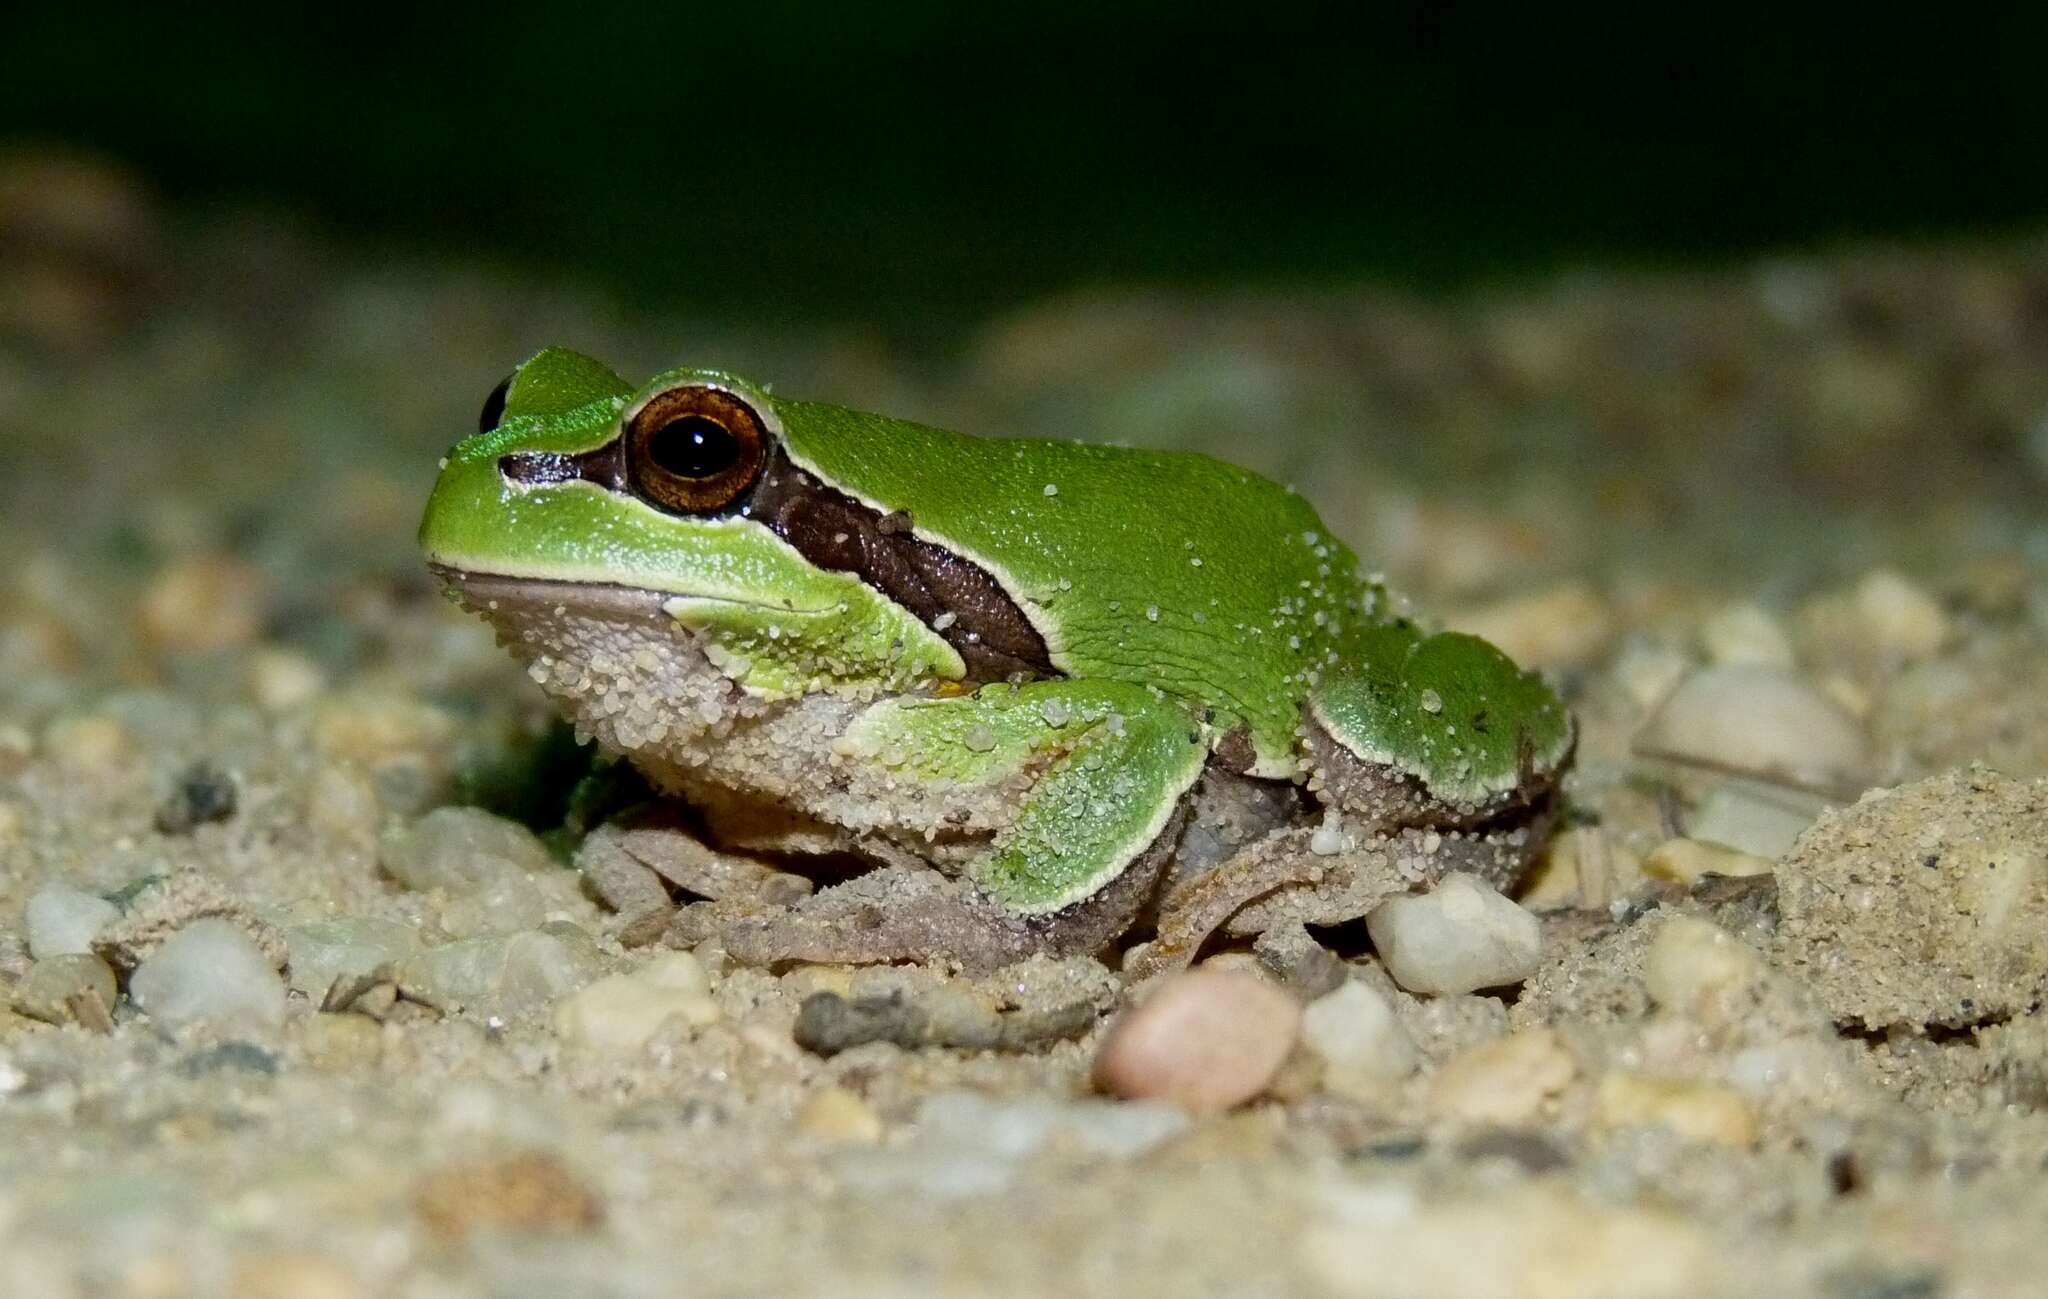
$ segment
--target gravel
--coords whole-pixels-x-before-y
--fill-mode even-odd
[[[25,917],[25,930],[30,953],[38,959],[91,952],[94,939],[121,914],[117,906],[103,898],[59,882],[43,885],[28,901]]]
[[[201,919],[171,935],[136,968],[129,981],[129,994],[160,1028],[176,1031],[199,1023],[275,1029],[285,1016],[285,988],[269,958],[240,927],[221,919]]]
[[[1427,994],[1452,994],[1517,985],[1535,972],[1540,955],[1542,930],[1536,918],[1475,877],[1453,873],[1427,893],[1394,898],[1380,904],[1367,918],[1367,926],[1380,959],[1395,982],[1408,991]]]
[[[1129,1099],[1167,1101],[1194,1113],[1212,1113],[1232,1108],[1253,1098],[1271,1082],[1292,1049],[1300,1027],[1301,1007],[1290,995],[1258,977],[1203,968],[1165,977],[1144,1000],[1124,1013],[1106,1035],[1096,1055],[1092,1077],[1101,1090]]]

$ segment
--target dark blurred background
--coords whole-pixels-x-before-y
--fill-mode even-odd
[[[1864,236],[1993,234],[2048,214],[2048,8],[1993,5],[1956,21],[1779,6],[1754,14],[1677,10],[1402,13],[1391,7],[1273,3],[1227,11],[1160,1],[985,6],[915,0],[903,4],[136,6],[27,5],[0,22],[0,134],[98,146],[138,168],[172,199],[281,200],[358,243],[453,247],[580,270],[630,298],[775,322],[820,315],[915,332],[945,327],[1053,289],[1157,279],[1323,285],[1364,276],[1431,286],[1598,256],[1663,262]]]

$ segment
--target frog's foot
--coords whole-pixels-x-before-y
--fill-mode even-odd
[[[823,891],[797,905],[771,913],[745,916],[726,924],[719,935],[729,957],[746,965],[771,966],[792,962],[849,963],[941,962],[978,977],[1033,955],[1093,955],[1103,951],[1128,929],[1148,902],[1168,856],[1176,825],[1104,888],[1085,899],[1054,912],[1026,916],[995,903],[969,881],[950,878],[930,868],[885,867]]]
[[[1233,916],[1259,900],[1286,888],[1317,885],[1324,874],[1321,860],[1308,852],[1274,853],[1262,842],[1205,872],[1182,881],[1168,891],[1160,904],[1155,936],[1151,941],[1130,950],[1124,972],[1134,981],[1184,969],[1191,964],[1206,941]]]
[[[673,807],[650,803],[590,832],[576,851],[575,864],[592,892],[619,916],[616,937],[629,948],[666,938],[678,916],[677,898],[704,898],[730,914],[790,903],[810,894],[815,885],[804,876],[782,872],[758,861],[714,850],[698,839]]]
[[[1555,784],[1571,755],[1575,737],[1569,712],[1548,685],[1483,640],[1456,632],[1424,636],[1410,626],[1391,624],[1368,633],[1355,666],[1321,680],[1311,692],[1305,735],[1323,797],[1374,830],[1396,834],[1435,853],[1452,832],[1466,839],[1499,840],[1489,852],[1512,851],[1510,878],[1534,854],[1554,809]]]

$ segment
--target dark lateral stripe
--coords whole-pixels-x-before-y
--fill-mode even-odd
[[[966,663],[969,679],[981,683],[1018,677],[1059,677],[1043,639],[1017,604],[986,569],[943,548],[915,538],[905,515],[883,516],[790,463],[778,443],[758,482],[723,513],[761,520],[819,568],[851,573],[913,614],[952,645]],[[618,439],[581,454],[519,453],[501,458],[500,470],[508,480],[531,485],[582,479],[622,494],[632,494],[621,443]]]

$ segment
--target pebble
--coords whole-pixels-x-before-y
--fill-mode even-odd
[[[261,576],[250,566],[222,556],[197,556],[176,562],[156,576],[140,594],[138,608],[143,632],[163,647],[177,651],[202,652],[234,649],[253,642],[261,625],[263,590]]]
[[[271,960],[240,926],[223,919],[207,918],[196,921],[168,937],[134,971],[129,984],[130,995],[157,1025],[173,1031],[200,1022],[274,1027],[284,1020],[286,991]]]
[[[1329,1091],[1359,1099],[1383,1098],[1390,1088],[1413,1073],[1418,1063],[1417,1051],[1386,997],[1365,982],[1352,980],[1312,1002],[1303,1010],[1302,1040],[1323,1063],[1323,1085]]]
[[[1597,1089],[1593,1116],[1594,1126],[1607,1131],[1661,1126],[1687,1142],[1745,1148],[1755,1145],[1759,1134],[1756,1116],[1747,1100],[1731,1088],[1708,1081],[1618,1071],[1604,1076]]]
[[[352,764],[344,763],[323,763],[310,780],[307,799],[307,823],[322,835],[357,849],[374,848],[383,814],[376,788],[368,775]]]
[[[1938,600],[1923,588],[1895,571],[1880,569],[1866,574],[1853,589],[1853,606],[1869,647],[1901,661],[1915,661],[1932,656],[1947,643],[1952,630],[1949,617]]]
[[[1609,673],[1635,707],[1648,711],[1664,701],[1694,667],[1692,659],[1672,645],[1657,640],[1635,637],[1627,640],[1613,658]]]
[[[884,1131],[882,1120],[866,1102],[844,1087],[832,1086],[816,1092],[805,1102],[795,1119],[798,1129],[808,1135],[833,1144],[856,1144],[871,1145],[880,1141]]]
[[[1687,837],[1720,845],[1772,861],[1783,856],[1826,806],[1824,800],[1782,788],[1764,789],[1744,780],[1719,783],[1704,794],[1697,807],[1683,817]]]
[[[1591,585],[1581,581],[1567,581],[1536,591],[1461,612],[1446,620],[1452,629],[1476,634],[1498,646],[1518,663],[1535,670],[1564,671],[1582,669],[1596,663],[1613,641],[1618,623],[1610,604]]]
[[[287,927],[282,933],[289,953],[288,986],[319,1004],[338,980],[368,977],[386,966],[394,966],[419,951],[421,944],[417,930],[403,923],[367,917],[348,917],[335,920],[310,922]]]
[[[555,1003],[553,1027],[566,1041],[603,1053],[624,1056],[641,1052],[671,1021],[699,1027],[713,1023],[720,1017],[708,976],[696,957],[686,952],[669,952],[658,955],[634,971],[596,979]]]
[[[13,988],[13,1007],[19,1014],[51,1024],[81,1023],[101,1030],[111,1026],[110,1015],[118,996],[115,975],[105,962],[88,953],[71,953],[39,959]],[[97,997],[97,1009],[82,1003],[82,999]]]
[[[383,1031],[379,1024],[366,1016],[354,1014],[321,1014],[306,1017],[300,1022],[299,1044],[307,1060],[317,1068],[338,1072],[360,1069],[375,1062],[383,1050]]]
[[[1047,1042],[1079,1037],[1093,1028],[1099,1016],[1092,997],[1080,997],[1072,1001],[997,1011],[985,996],[966,986],[946,982],[916,990],[900,989],[849,998],[833,992],[814,993],[803,1001],[791,1035],[796,1046],[825,1057],[871,1042],[887,1041],[909,1051],[931,1046],[1004,1051],[1033,1050]]]
[[[249,691],[259,707],[270,714],[282,714],[311,702],[327,687],[327,676],[318,664],[306,656],[294,651],[267,646],[254,649],[247,658],[247,683]]]
[[[101,714],[88,714],[64,718],[52,723],[44,732],[41,748],[59,766],[69,771],[102,776],[108,769],[125,764],[133,755],[135,746],[132,734],[118,719]]]
[[[445,711],[409,695],[358,690],[330,696],[316,705],[311,735],[316,746],[325,757],[346,760],[375,771],[395,762],[416,761],[446,745],[454,734],[454,719]]]
[[[1770,874],[1774,868],[1773,861],[1716,844],[1681,837],[1668,840],[1647,854],[1642,863],[1643,873],[1650,878],[1689,886],[1708,876],[1739,877]]]
[[[1446,1063],[1428,1080],[1427,1109],[1437,1118],[1512,1127],[1534,1121],[1579,1078],[1579,1062],[1558,1033],[1547,1027],[1534,1027],[1472,1047]]]
[[[543,1007],[604,973],[604,960],[589,934],[569,922],[551,922],[538,930],[462,940],[429,948],[401,962],[396,973],[398,984],[407,997],[445,1011],[463,1010],[478,1015],[513,1015]]]
[[[1541,957],[1541,930],[1537,918],[1472,875],[1454,872],[1427,893],[1393,898],[1381,903],[1367,917],[1367,928],[1383,966],[1402,989],[1421,994],[1454,994],[1518,984],[1535,972]]]
[[[536,928],[548,918],[548,897],[533,877],[559,869],[545,847],[526,827],[474,807],[442,807],[384,836],[380,844],[380,863],[391,876],[415,891],[443,894],[442,926],[457,937],[512,933]]]
[[[193,765],[180,775],[171,793],[157,809],[154,822],[159,832],[170,835],[189,833],[200,824],[228,820],[236,811],[238,792],[233,777],[210,763],[202,761]]]
[[[1790,635],[1777,618],[1756,604],[1743,602],[1723,607],[1708,618],[1700,628],[1701,642],[1709,661],[1718,666],[1756,666],[1788,671],[1795,666],[1795,654]]]
[[[1763,980],[1765,968],[1762,955],[1708,920],[1686,915],[1672,915],[1660,925],[1644,956],[1643,977],[1646,991],[1657,1005],[1698,1019],[1720,1022],[1732,1019],[1742,1010],[1741,1000]]]
[[[25,911],[25,928],[30,954],[39,959],[91,952],[93,940],[120,914],[116,905],[99,896],[60,882],[50,882],[29,898]]]
[[[1092,1078],[1098,1089],[1129,1099],[1165,1101],[1197,1114],[1221,1112],[1254,1098],[1273,1079],[1292,1050],[1300,1028],[1301,1007],[1290,995],[1255,976],[1198,968],[1165,978],[1143,1001],[1125,1012],[1104,1037],[1094,1062]]]
[[[1830,698],[1798,678],[1776,669],[1751,666],[1703,668],[1680,683],[1634,740],[1635,750],[1643,755],[1828,786],[1860,782],[1868,762],[1868,743],[1861,726]]]

